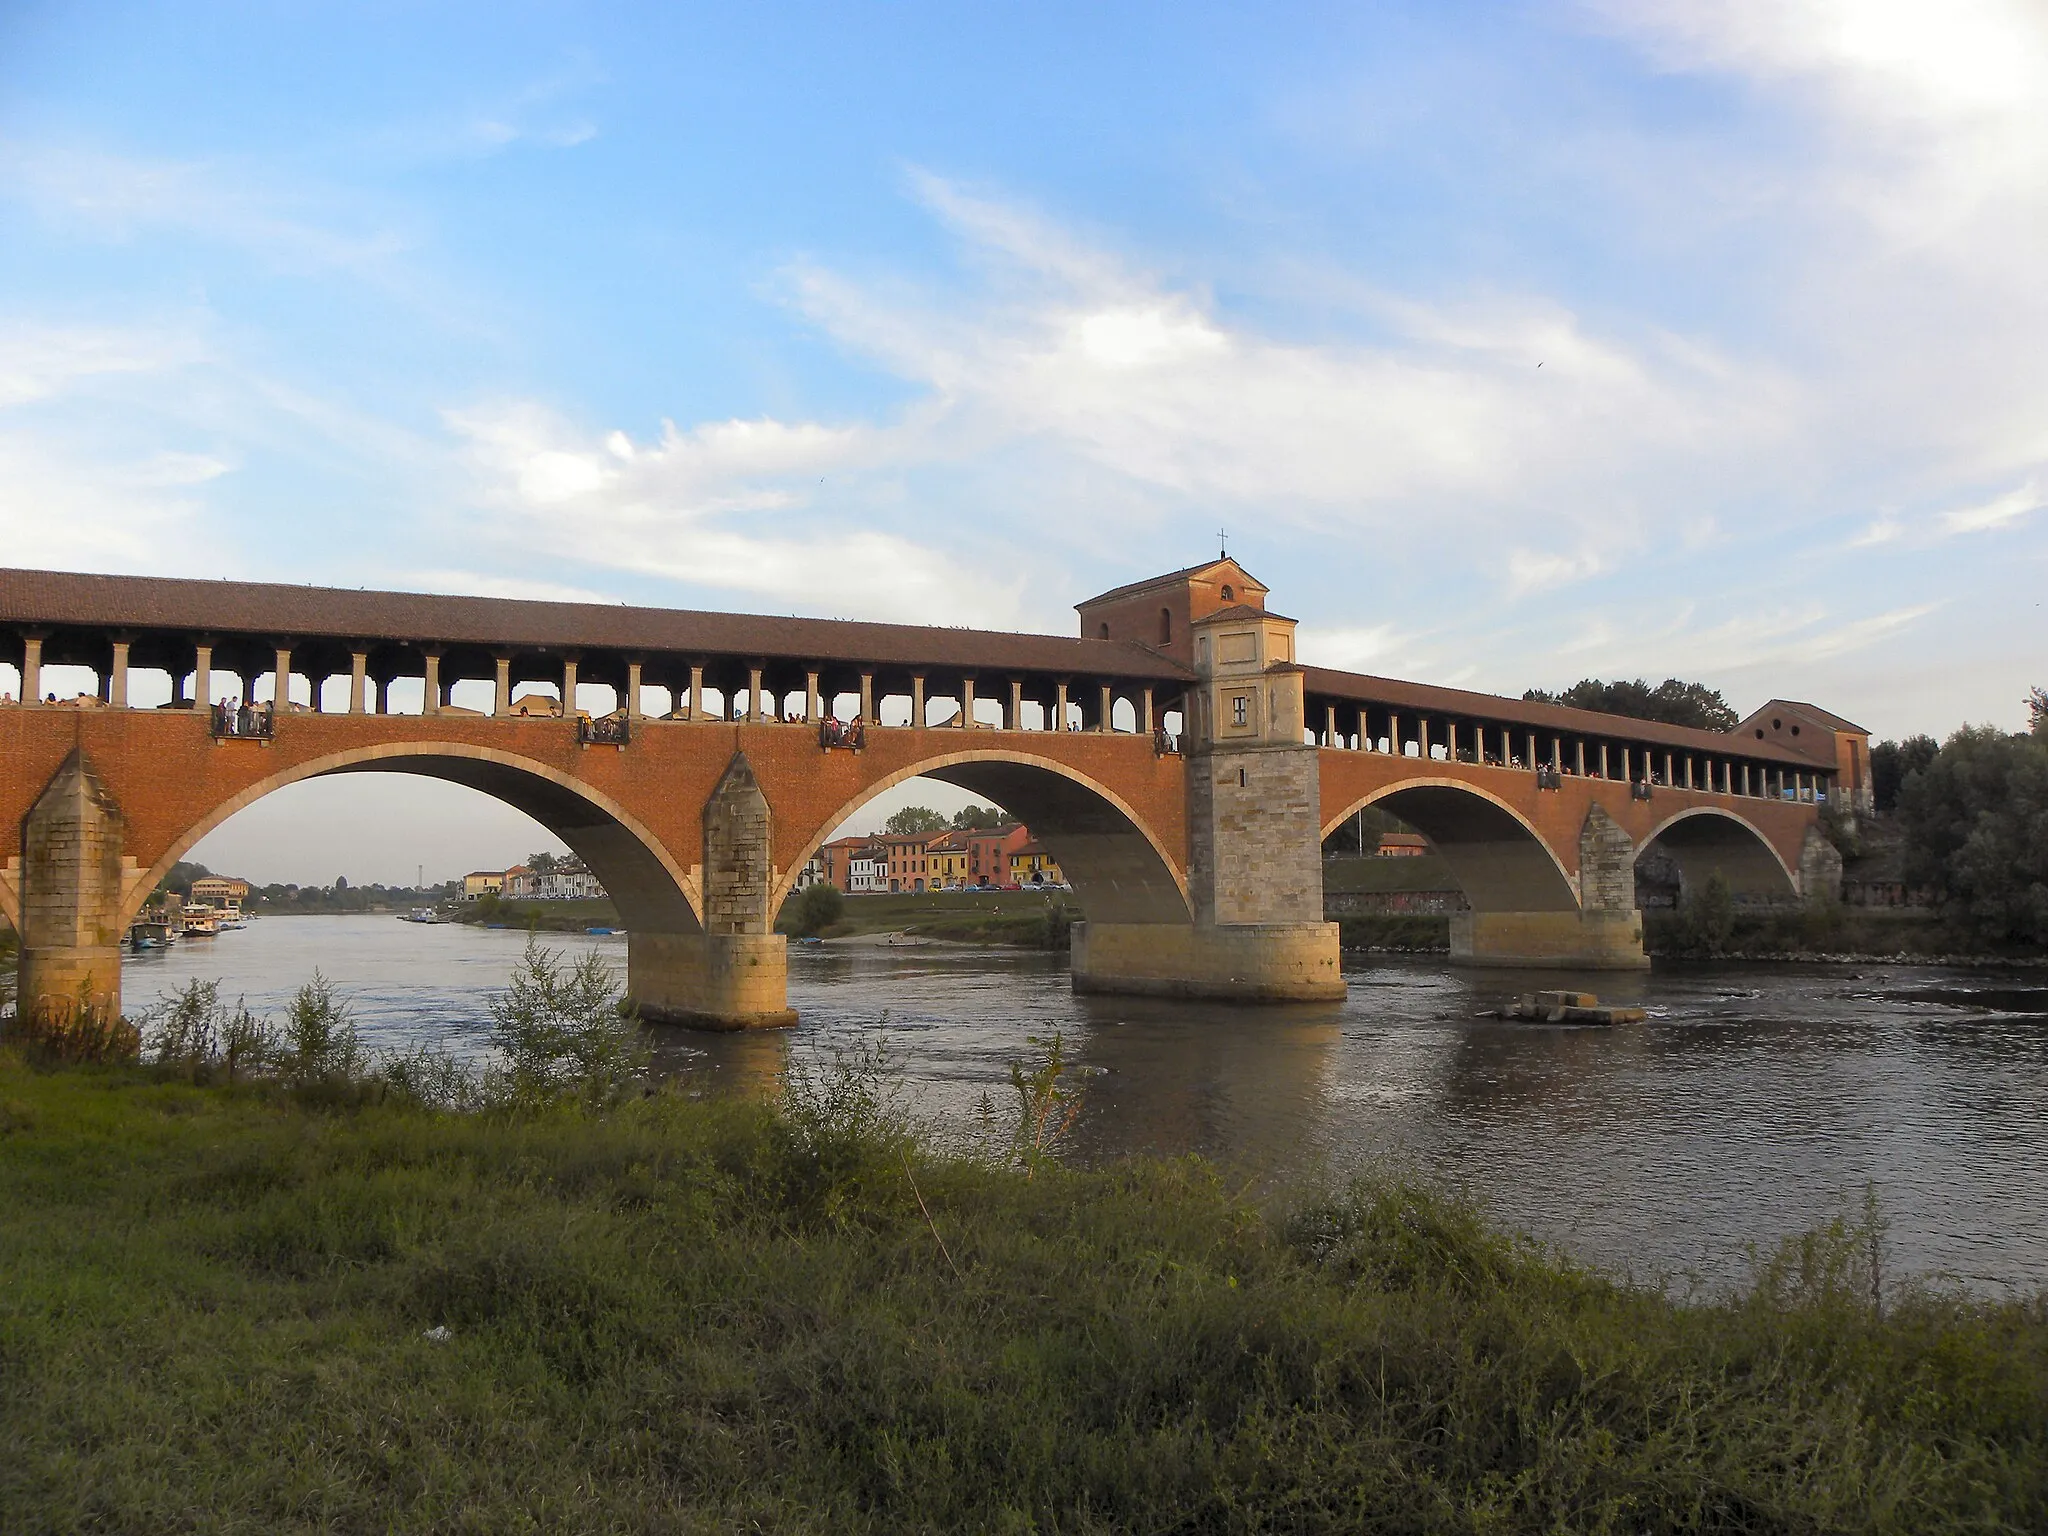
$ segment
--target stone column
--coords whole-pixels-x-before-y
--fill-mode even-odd
[[[973,676],[966,676],[962,678],[961,690],[960,711],[955,723],[964,730],[973,728],[973,715],[975,700],[975,684]]]
[[[1358,711],[1358,725],[1357,738],[1359,745],[1359,750],[1369,752],[1373,750],[1373,744],[1370,732],[1369,708],[1362,705]]]
[[[1586,761],[1585,742],[1582,737],[1575,739],[1576,769],[1577,774],[1582,778],[1586,776]]]
[[[42,694],[40,671],[43,642],[43,635],[29,634],[24,637],[24,656],[21,671],[21,698],[24,703],[41,702]]]
[[[1068,690],[1066,682],[1062,681],[1057,685],[1055,719],[1052,730],[1063,732],[1068,729]]]
[[[1334,747],[1337,743],[1336,710],[1334,705],[1327,705],[1325,712],[1324,733],[1321,745],[1328,747]]]
[[[423,713],[427,715],[438,715],[441,705],[441,687],[439,674],[441,654],[430,651],[424,654],[423,699]]]
[[[126,708],[128,703],[128,677],[131,642],[125,639],[116,639],[111,642],[111,660],[108,681],[107,699],[111,707]]]
[[[1388,717],[1388,745],[1390,754],[1398,757],[1403,755],[1403,746],[1401,741],[1398,715],[1390,711]]]
[[[390,678],[378,677],[375,683],[375,713],[381,717],[390,714],[389,693]]]
[[[1673,753],[1667,750],[1665,754],[1665,780],[1668,785],[1675,783],[1674,764],[1674,758]]]
[[[499,654],[494,657],[494,694],[492,714],[498,717],[506,716],[510,713],[511,695],[510,669],[512,658],[509,654]]]
[[[912,696],[911,727],[920,730],[926,726],[926,704],[925,691],[926,679],[921,675],[912,675]]]
[[[872,672],[863,671],[860,675],[860,705],[859,723],[865,726],[878,724],[874,704],[874,680]]]
[[[1607,743],[1602,742],[1599,747],[1599,777],[1604,781],[1610,778],[1608,748]]]
[[[1009,681],[1009,691],[1005,709],[1004,728],[1010,731],[1021,730],[1022,679],[1012,678]]]
[[[1448,721],[1446,725],[1446,760],[1456,762],[1458,755],[1458,738],[1457,725],[1455,721]]]
[[[807,670],[806,699],[804,721],[808,724],[819,724],[822,717],[819,683],[820,674],[818,670]]]
[[[574,719],[577,714],[577,701],[579,658],[573,655],[564,657],[562,664],[562,714],[565,719]]]
[[[195,644],[195,663],[193,679],[193,693],[195,708],[208,711],[211,707],[211,668],[212,646],[204,642]]]
[[[643,718],[641,703],[642,673],[643,663],[637,660],[630,660],[627,665],[627,675],[625,711],[628,720],[636,722]]]
[[[1527,766],[1532,769],[1537,766],[1538,758],[1537,738],[1535,732],[1531,731],[1527,733]]]
[[[762,697],[764,668],[754,666],[749,673],[749,690],[748,719],[753,723],[760,723],[764,718],[762,707]]]
[[[1428,760],[1430,756],[1430,743],[1429,722],[1425,716],[1417,716],[1418,759]]]
[[[360,648],[351,651],[351,675],[348,714],[357,715],[365,713],[368,653]]]
[[[1099,689],[1099,715],[1097,733],[1110,733],[1113,725],[1113,691],[1111,686],[1104,684]]]
[[[1153,691],[1149,685],[1142,689],[1140,697],[1139,726],[1140,733],[1148,738],[1153,735],[1155,729]]]
[[[278,647],[275,652],[274,667],[273,705],[277,717],[281,718],[289,709],[289,684],[292,653],[290,647]]]
[[[73,748],[23,821],[20,899],[21,923],[17,1005],[21,1015],[72,1015],[82,1006],[115,1014],[120,1012],[120,952],[122,925],[124,817],[80,750]]]
[[[1696,789],[1695,776],[1695,759],[1689,752],[1685,758],[1685,787],[1689,790]],[[1671,776],[1667,772],[1667,777]]]

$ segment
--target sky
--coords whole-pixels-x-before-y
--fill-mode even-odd
[[[1887,736],[2023,721],[2026,687],[2048,675],[2048,11],[2035,0],[1573,0],[1526,4],[798,6],[154,4],[0,3],[0,559],[8,564],[603,600],[1072,633],[1077,599],[1229,548],[1300,622],[1304,660],[1510,694],[1598,675],[1697,678],[1745,711],[1773,696],[1812,699]],[[390,880],[503,862],[545,844],[536,827],[459,790],[371,779],[286,790],[213,833],[201,852],[264,878]]]

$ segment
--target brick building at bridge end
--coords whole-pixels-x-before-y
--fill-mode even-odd
[[[1379,804],[1417,830],[1455,875],[1469,907],[1452,926],[1453,957],[1477,964],[1623,969],[1644,964],[1631,870],[1654,849],[1690,883],[1719,872],[1742,901],[1813,899],[1840,877],[1818,820],[1837,784],[1867,792],[1868,737],[1816,706],[1775,701],[1733,733],[1708,732],[1305,665],[1264,584],[1224,557],[1087,599],[1075,638],[658,609],[0,569],[0,666],[15,669],[20,701],[0,706],[0,816],[19,829],[17,848],[0,856],[0,914],[22,937],[22,1007],[119,1006],[121,935],[176,861],[237,810],[290,783],[339,772],[398,771],[456,782],[516,806],[554,832],[612,896],[628,932],[628,989],[646,1017],[729,1029],[789,1022],[785,949],[772,918],[833,831],[878,794],[914,775],[937,778],[1002,807],[1030,827],[1079,899],[1071,969],[1077,989],[1264,1001],[1330,1001],[1343,995],[1336,926],[1323,919],[1321,842],[1365,806]],[[93,685],[59,700],[55,668],[87,672]]]

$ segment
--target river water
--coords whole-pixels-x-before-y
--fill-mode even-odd
[[[1007,1110],[1008,1063],[1057,1028],[1086,1072],[1087,1104],[1073,1134],[1079,1156],[1199,1151],[1232,1166],[1234,1177],[1288,1185],[1394,1161],[1477,1195],[1498,1219],[1610,1268],[1717,1285],[1746,1275],[1748,1245],[1773,1243],[1879,1194],[1896,1270],[1945,1274],[1987,1291],[2048,1286],[2048,977],[1910,966],[1686,966],[1629,976],[1460,972],[1431,957],[1357,961],[1343,1004],[1263,1008],[1073,995],[1061,956],[936,945],[832,944],[792,948],[789,990],[800,1028],[734,1037],[659,1030],[660,1065],[744,1092],[771,1089],[786,1062],[879,1043],[902,1070],[905,1089],[931,1117],[965,1124],[984,1092]],[[362,917],[263,919],[245,930],[130,959],[124,985],[131,1013],[196,975],[273,1013],[317,967],[338,985],[372,1046],[433,1040],[461,1053],[484,1053],[489,1004],[523,945],[524,934]],[[1651,1010],[1647,1024],[1603,1029],[1506,1024],[1474,1017],[1518,990],[1577,985]],[[623,937],[547,936],[565,952],[595,946],[624,970]]]

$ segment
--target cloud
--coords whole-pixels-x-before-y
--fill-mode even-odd
[[[1564,555],[1517,549],[1510,554],[1508,562],[1510,591],[1517,594],[1548,590],[1585,580],[1605,570],[1609,562],[1599,552],[1588,550],[1575,555]]]
[[[799,515],[816,480],[876,462],[886,435],[871,429],[761,420],[708,423],[685,431],[668,422],[655,443],[638,444],[622,431],[581,435],[558,416],[529,401],[448,413],[447,423],[463,444],[483,501],[516,546],[680,583],[775,599],[833,615],[929,622],[999,624],[1014,611],[1014,582],[969,568],[912,540],[874,530],[824,526]]]
[[[177,367],[198,359],[202,350],[196,338],[171,331],[126,329],[99,326],[73,327],[17,323],[0,326],[0,409],[55,396],[75,383],[98,376],[149,373]]]
[[[1950,536],[1999,530],[2014,526],[2043,507],[2037,483],[2030,482],[1979,505],[1947,511],[1940,516],[1939,523],[1944,535]]]
[[[1896,542],[1904,531],[1902,523],[1898,519],[1887,516],[1874,519],[1851,540],[1849,548],[1873,548]]]
[[[296,182],[287,187],[270,184],[256,171],[206,163],[117,155],[73,146],[0,142],[0,183],[50,217],[114,241],[129,241],[149,231],[171,229],[244,248],[277,266],[294,269],[376,271],[412,245],[409,238],[387,227],[355,232],[333,227],[337,193]]]

